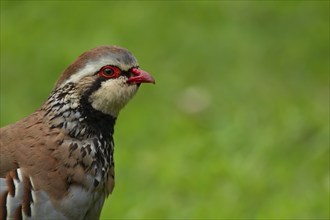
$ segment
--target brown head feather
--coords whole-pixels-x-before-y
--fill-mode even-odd
[[[127,65],[133,64],[138,65],[135,57],[126,49],[121,47],[115,46],[110,46],[104,45],[106,46],[101,46],[97,47],[85,52],[78,57],[72,64],[65,69],[58,80],[55,85],[55,88],[59,87],[63,82],[71,77],[71,75],[82,69],[87,63],[96,61],[99,59],[105,58],[109,58],[109,62],[113,61],[111,60],[116,60],[118,64]]]

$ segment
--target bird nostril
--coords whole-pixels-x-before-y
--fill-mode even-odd
[[[140,75],[141,74],[140,70],[136,68],[132,68],[131,71],[134,75]]]
[[[147,72],[143,70],[134,68],[130,70],[132,71],[131,72],[136,75],[131,76],[127,81],[129,83],[136,83],[134,84],[141,83],[151,83],[155,84],[155,81],[151,75]]]

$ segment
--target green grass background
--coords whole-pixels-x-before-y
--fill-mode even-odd
[[[143,85],[137,95],[121,113],[117,123],[115,136],[116,184],[115,190],[105,203],[101,219],[144,219],[148,218],[169,219],[189,218],[202,219],[306,219],[329,218],[329,1],[117,1],[113,2],[99,1],[1,1],[1,126],[12,123],[31,113],[41,105],[47,97],[60,73],[82,52],[98,45],[110,44],[119,45],[130,49],[138,59],[142,68],[150,72],[157,81],[157,85]]]

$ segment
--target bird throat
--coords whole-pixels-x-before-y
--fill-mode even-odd
[[[116,118],[96,110],[83,98],[75,92],[76,90],[73,83],[69,83],[62,87],[58,88],[54,90],[42,108],[45,112],[45,117],[49,124],[50,129],[58,129],[67,134],[67,138],[60,143],[67,148],[69,157],[75,161],[72,166],[78,164],[83,167],[85,171],[90,171],[92,175],[95,178],[94,183],[95,188],[102,180],[106,179],[110,168],[113,164],[113,154],[114,148],[113,135]]]

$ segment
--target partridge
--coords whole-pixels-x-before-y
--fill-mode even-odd
[[[150,74],[140,68],[136,59],[127,49],[116,46],[100,46],[83,53],[62,73],[49,97],[40,109],[20,121],[0,129],[0,219],[98,219],[105,199],[112,191],[114,187],[114,143],[113,139],[114,127],[119,112],[136,93],[141,83],[154,83],[155,81]]]

